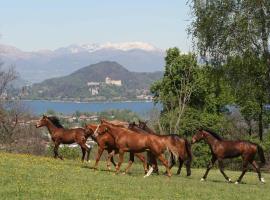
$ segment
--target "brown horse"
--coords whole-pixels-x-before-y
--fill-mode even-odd
[[[197,141],[204,140],[209,146],[211,151],[212,157],[211,162],[208,164],[207,169],[201,181],[204,181],[207,177],[209,171],[213,166],[216,160],[218,160],[219,167],[220,171],[227,181],[231,183],[231,179],[224,173],[223,160],[227,158],[232,158],[240,156],[242,157],[243,165],[242,173],[238,179],[235,183],[236,184],[240,183],[242,179],[248,168],[247,169],[249,162],[257,173],[260,181],[264,183],[264,178],[261,177],[261,173],[259,167],[254,159],[256,154],[258,153],[262,164],[265,164],[265,159],[263,149],[257,144],[246,141],[239,140],[235,141],[231,140],[225,140],[213,131],[204,129],[200,129],[192,138],[192,143],[199,142]]]
[[[178,152],[178,159],[177,157],[179,164],[177,174],[180,174],[182,166],[184,163],[186,166],[187,176],[190,176],[191,174],[191,167],[192,157],[191,146],[190,142],[186,139],[184,139],[179,136],[175,134],[171,134],[173,135],[164,135],[171,138],[176,141],[174,142],[178,144],[179,151]],[[139,120],[139,124],[138,127],[147,132],[151,134],[156,134],[152,129],[147,126],[147,122],[144,122]],[[176,162],[175,161],[174,156],[172,152],[170,152],[171,156],[171,162],[169,167],[170,169],[174,166]]]
[[[150,176],[152,172],[157,173],[155,174],[159,174],[158,166],[157,161],[154,155],[149,151],[147,151],[147,164],[148,174],[147,172],[146,176]],[[130,122],[128,128],[133,131],[138,132],[144,134],[148,134],[150,133],[142,129],[134,122],[131,123]],[[151,166],[150,170],[149,167],[149,166]],[[150,134],[152,134],[151,132]]]
[[[108,132],[114,139],[116,146],[119,150],[119,161],[116,167],[116,172],[118,173],[120,169],[121,165],[123,161],[124,153],[127,152],[139,153],[144,151],[149,150],[160,160],[165,167],[167,171],[168,176],[172,176],[169,168],[168,163],[163,154],[167,149],[171,151],[174,155],[178,157],[178,151],[175,145],[175,141],[172,138],[159,135],[149,134],[144,134],[133,131],[132,130],[103,123],[104,124],[100,124],[96,131],[96,135],[102,135]]]
[[[112,162],[115,167],[116,165],[113,159],[113,157],[114,155],[119,153],[119,151],[117,147],[116,146],[114,139],[111,135],[107,133],[100,135],[95,135],[96,130],[98,129],[99,125],[89,124],[85,126],[91,133],[90,135],[93,140],[98,144],[98,152],[96,157],[96,161],[94,167],[95,168],[97,168],[100,158],[104,150],[107,150],[109,155],[107,159],[107,167],[110,171],[110,161]],[[125,170],[125,174],[126,172],[127,174],[131,166],[134,161],[134,155],[140,160],[143,162],[144,170],[146,174],[147,172],[146,162],[143,155],[136,153],[137,154],[130,153],[130,155],[129,164]],[[122,125],[118,125],[116,126],[120,126]]]
[[[83,162],[87,151],[87,161],[89,161],[89,159],[91,148],[90,148],[85,144],[87,140],[90,135],[89,131],[85,130],[86,129],[80,128],[66,129],[60,124],[59,119],[53,116],[49,117],[48,117],[44,115],[43,116],[36,124],[36,128],[46,126],[51,136],[51,138],[54,143],[54,158],[58,158],[63,159],[62,156],[59,156],[58,151],[59,145],[62,144],[69,144],[76,143],[81,146],[82,154],[82,162]]]

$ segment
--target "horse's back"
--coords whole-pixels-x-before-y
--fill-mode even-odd
[[[218,149],[222,149],[224,153],[224,157],[227,158],[231,158],[239,156],[245,154],[251,154],[256,153],[257,149],[257,145],[248,141],[240,140],[232,141],[234,140],[226,140],[222,142],[222,146],[224,146]]]

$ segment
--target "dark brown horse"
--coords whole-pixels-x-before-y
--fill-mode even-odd
[[[187,176],[190,176],[191,174],[191,167],[192,157],[191,146],[190,142],[186,139],[184,139],[179,136],[175,134],[171,134],[173,135],[166,135],[164,136],[171,137],[178,145],[179,150],[178,153],[178,159],[177,157],[179,164],[177,174],[180,174],[182,166],[184,163],[186,166]],[[147,132],[151,134],[156,134],[152,129],[147,126],[147,122],[139,121],[139,123],[138,127]],[[171,162],[169,167],[170,169],[176,164],[174,156],[175,157],[172,152],[170,152],[171,156],[170,160]]]
[[[147,151],[147,164],[148,174],[147,172],[146,176],[150,176],[153,171],[154,173],[159,174],[158,166],[157,161],[154,155],[149,151]],[[150,133],[142,129],[134,122],[131,123],[130,122],[128,128],[131,130],[144,134],[148,134]],[[151,167],[149,170],[149,166],[151,166]],[[150,134],[152,134],[151,132]]]
[[[110,171],[110,161],[112,162],[115,167],[116,165],[113,159],[113,157],[114,155],[119,153],[119,151],[117,147],[116,146],[114,139],[110,134],[106,133],[105,133],[101,135],[94,135],[99,126],[100,125],[89,124],[85,126],[91,133],[90,135],[93,140],[98,144],[98,152],[96,157],[96,161],[94,167],[95,168],[97,168],[100,158],[104,150],[107,150],[109,155],[107,159],[107,167]],[[134,155],[143,162],[144,170],[146,174],[147,172],[146,162],[143,155],[136,153],[137,154],[130,153],[130,155],[129,164],[125,170],[125,173],[127,173],[131,166],[134,161]],[[119,123],[117,126],[121,126]],[[105,123],[105,122],[104,120],[103,123]],[[106,122],[106,123],[110,123],[108,122]]]
[[[172,138],[159,135],[151,134],[144,134],[133,131],[132,130],[107,124],[100,124],[96,132],[99,136],[108,132],[114,139],[116,146],[119,150],[119,161],[116,167],[116,172],[118,173],[121,165],[123,161],[124,153],[127,152],[139,153],[144,151],[149,150],[160,160],[165,167],[167,171],[168,176],[172,176],[169,168],[168,163],[163,154],[167,149],[171,151],[174,155],[178,157],[178,150],[175,144],[175,142]]]
[[[59,119],[53,116],[49,117],[48,117],[44,115],[43,116],[36,124],[36,128],[42,127],[45,126],[47,127],[50,134],[51,138],[54,143],[54,157],[57,158],[63,159],[62,156],[59,156],[58,151],[59,145],[62,144],[69,144],[76,143],[81,146],[82,154],[82,161],[84,161],[84,159],[87,152],[87,161],[89,161],[89,159],[91,148],[89,148],[86,144],[87,139],[90,135],[89,131],[85,130],[87,129],[80,128],[66,129],[60,124]]]
[[[212,154],[212,158],[210,163],[208,164],[207,169],[204,175],[200,181],[204,181],[207,177],[209,171],[213,166],[216,160],[218,160],[219,167],[220,171],[228,182],[231,182],[231,179],[224,173],[223,160],[227,158],[232,158],[240,156],[242,157],[243,165],[242,173],[238,179],[235,183],[236,184],[240,183],[242,179],[248,168],[247,169],[249,162],[257,173],[260,181],[264,183],[265,182],[261,175],[260,169],[255,160],[254,159],[256,154],[258,153],[262,164],[265,164],[265,159],[263,149],[257,144],[246,141],[239,140],[235,141],[231,140],[225,140],[213,131],[200,129],[192,138],[192,143],[199,142],[197,141],[204,140],[209,146]]]

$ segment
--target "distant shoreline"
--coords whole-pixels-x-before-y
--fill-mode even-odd
[[[37,101],[52,102],[59,103],[57,102],[62,103],[79,103],[77,104],[86,103],[130,103],[128,102],[133,103],[141,103],[139,102],[146,103],[153,103],[153,101],[151,100],[133,100],[117,101],[73,101],[69,100],[71,101],[57,100],[53,100],[37,99],[33,99],[35,100],[29,99],[23,99],[20,101],[26,101],[28,102],[33,101]]]

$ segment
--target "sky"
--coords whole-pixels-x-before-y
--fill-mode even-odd
[[[191,21],[189,5],[186,5],[186,0],[86,0],[0,0],[0,43],[13,46],[26,51],[33,51],[43,49],[55,49],[73,44],[97,43],[116,42],[114,43],[138,41],[149,43],[159,48],[164,49],[176,46],[181,50],[186,52],[192,50],[190,39],[187,34],[186,30]]]

